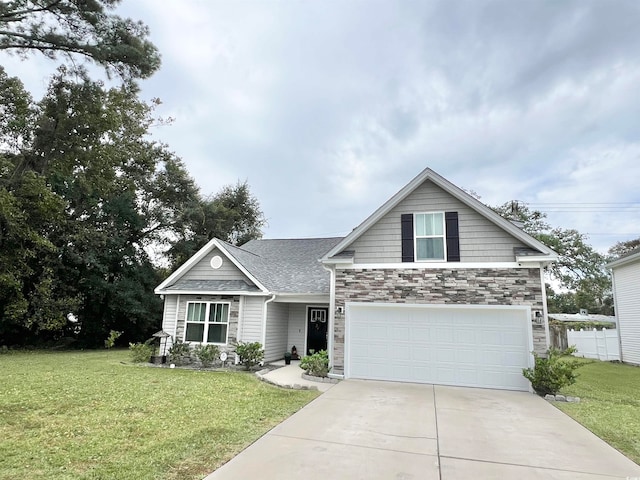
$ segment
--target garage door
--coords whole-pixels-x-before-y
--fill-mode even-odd
[[[386,380],[519,390],[528,390],[529,385],[522,375],[522,369],[530,365],[532,345],[529,323],[529,310],[525,307],[509,307],[364,304],[348,304],[346,313],[345,374],[349,378]]]

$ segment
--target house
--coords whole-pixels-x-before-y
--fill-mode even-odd
[[[550,328],[550,345],[561,350],[566,350],[570,345],[568,338],[567,330],[572,329],[576,330],[585,329],[601,328],[612,329],[616,329],[616,320],[615,316],[611,316],[598,314],[591,314],[585,309],[581,309],[579,313],[574,314],[558,313],[548,313]]]
[[[344,238],[273,240],[254,240],[238,248],[215,238],[158,286],[155,293],[165,296],[163,329],[175,339],[196,343],[209,342],[231,351],[235,341],[259,341],[264,345],[266,362],[280,358],[295,345],[299,353],[328,348],[332,377],[357,378],[528,390],[529,384],[522,376],[522,369],[532,365],[531,352],[545,353],[549,337],[543,269],[557,258],[557,254],[430,169],[423,171]]]
[[[623,257],[610,263],[606,267],[611,270],[612,274],[615,312],[620,342],[620,355],[623,362],[640,365],[640,249],[636,249]]]

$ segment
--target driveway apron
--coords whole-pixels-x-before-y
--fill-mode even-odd
[[[209,476],[206,480],[257,478],[264,480],[294,478],[309,480],[344,479],[393,479],[450,480],[464,478],[577,479],[594,480],[640,478],[640,467],[541,398],[530,393],[401,383],[348,380],[337,384],[301,410],[280,424]]]

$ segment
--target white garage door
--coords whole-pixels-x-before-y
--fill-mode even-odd
[[[530,365],[532,345],[529,322],[529,309],[524,307],[446,306],[427,305],[367,304],[348,304],[346,314],[345,373],[348,378],[373,379],[518,390],[528,390],[529,385],[522,375],[522,369]]]

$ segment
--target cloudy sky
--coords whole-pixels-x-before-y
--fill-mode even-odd
[[[146,22],[163,58],[162,70],[142,84],[144,98],[160,97],[164,103],[158,113],[176,119],[171,126],[155,128],[152,135],[168,144],[183,160],[205,194],[215,194],[223,185],[247,179],[268,220],[265,238],[345,235],[427,166],[462,188],[475,191],[487,205],[498,205],[515,198],[547,213],[551,224],[588,234],[590,243],[603,252],[615,242],[640,237],[640,2],[636,0],[596,1],[364,1],[124,0],[119,13]],[[32,57],[26,62],[1,56],[9,74],[19,75],[36,94],[43,91],[53,63]]]

